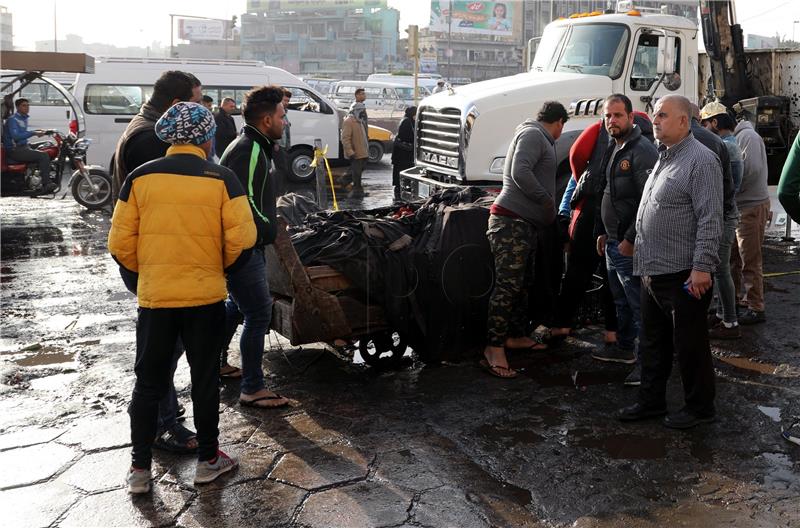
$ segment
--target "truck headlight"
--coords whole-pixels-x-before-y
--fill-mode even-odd
[[[490,173],[498,174],[502,174],[505,162],[506,157],[496,157],[492,162],[489,169]]]

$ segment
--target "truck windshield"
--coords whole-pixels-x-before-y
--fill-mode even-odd
[[[594,75],[606,76],[614,79],[620,76],[624,68],[625,56],[629,38],[629,32],[626,26],[615,24],[579,24],[572,27],[571,32],[564,38],[565,27],[553,27],[552,35],[549,28],[544,34],[534,62],[534,71],[573,72]]]

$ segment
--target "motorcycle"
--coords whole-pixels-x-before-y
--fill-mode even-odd
[[[0,172],[2,176],[2,184],[3,194],[11,194],[35,196],[55,195],[61,192],[64,170],[73,170],[67,186],[78,203],[91,210],[101,209],[111,202],[111,178],[102,167],[86,164],[86,153],[91,141],[87,138],[79,138],[72,132],[66,135],[54,130],[47,130],[44,134],[52,136],[53,140],[35,144],[31,147],[46,153],[50,158],[50,173],[57,187],[53,190],[46,193],[42,192],[43,183],[35,162],[23,163],[9,158],[4,146],[0,152]]]

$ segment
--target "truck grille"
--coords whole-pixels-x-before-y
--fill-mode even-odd
[[[461,119],[460,110],[453,108],[435,109],[431,107],[424,107],[420,110],[417,127],[417,162],[452,174],[459,175],[462,161],[460,152],[461,138]]]

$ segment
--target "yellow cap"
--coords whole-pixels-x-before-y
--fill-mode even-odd
[[[727,108],[722,104],[718,101],[714,101],[709,103],[702,108],[700,112],[700,116],[701,120],[709,119],[714,116],[727,113]]]

